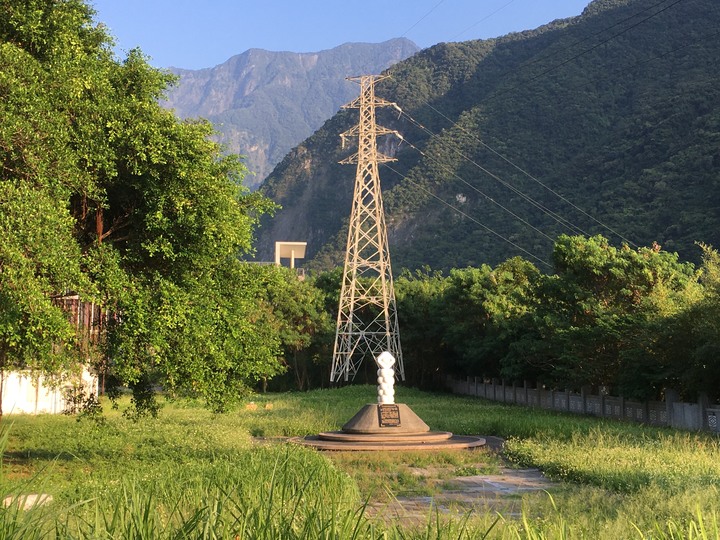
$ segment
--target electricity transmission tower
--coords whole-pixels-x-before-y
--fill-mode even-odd
[[[350,218],[331,374],[331,382],[348,381],[354,378],[365,356],[370,355],[372,360],[383,351],[388,351],[396,358],[396,375],[405,380],[400,342],[393,282],[377,163],[395,160],[390,157],[380,154],[377,149],[377,136],[398,133],[376,125],[375,108],[381,106],[398,106],[375,96],[375,83],[388,76],[361,76],[348,79],[360,84],[360,96],[343,108],[359,108],[359,124],[341,135],[344,147],[347,137],[358,138],[358,152],[339,163],[357,163],[354,193]]]

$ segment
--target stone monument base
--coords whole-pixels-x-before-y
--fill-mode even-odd
[[[406,404],[367,404],[343,426],[341,431],[327,432],[312,436],[291,438],[291,442],[314,447],[321,450],[352,451],[375,450],[406,450],[461,449],[478,447],[485,445],[485,439],[471,436],[458,436],[448,432],[430,431],[429,427]]]

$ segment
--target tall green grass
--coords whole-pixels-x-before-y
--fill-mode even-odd
[[[599,427],[586,433],[578,433],[564,441],[545,436],[524,439],[512,438],[505,442],[505,454],[520,466],[537,466],[553,478],[584,484],[591,484],[617,492],[633,492],[649,486],[657,486],[670,493],[706,486],[720,487],[720,446],[717,441],[701,435],[685,433],[660,433],[651,438],[622,435],[618,433],[608,433]]]
[[[0,429],[0,446],[3,456],[1,491],[16,501],[0,512],[0,538],[139,538],[298,538],[418,539],[473,538],[522,539],[559,538],[636,538],[641,539],[720,538],[716,506],[720,496],[718,440],[708,436],[536,411],[444,395],[436,395],[400,388],[397,399],[409,404],[433,429],[508,437],[504,450],[516,466],[539,467],[560,482],[550,492],[522,495],[522,515],[499,515],[484,508],[430,509],[425,520],[383,520],[369,515],[363,475],[391,476],[406,467],[446,465],[461,469],[475,466],[474,462],[439,454],[426,457],[390,453],[383,456],[345,458],[279,442],[275,438],[338,429],[365,403],[373,401],[374,387],[353,387],[335,390],[256,396],[254,406],[218,417],[189,401],[166,402],[159,418],[133,422],[110,410],[103,424],[57,416],[15,417],[13,427]],[[20,502],[29,493],[49,493],[55,499],[49,504],[22,511]],[[392,496],[402,494],[410,479],[397,478],[382,485]]]
[[[83,425],[58,420],[60,425],[75,433],[66,439],[58,436],[60,460],[50,460],[50,467],[29,478],[5,476],[2,483],[3,493],[15,492],[14,499],[0,517],[0,538],[133,538],[138,539],[195,538],[355,538],[366,533],[369,523],[363,520],[363,508],[354,482],[317,452],[296,445],[252,446],[243,441],[238,444],[220,444],[227,437],[216,437],[213,452],[201,433],[191,440],[181,437],[166,449],[156,444],[169,435],[168,425],[153,422],[141,429],[136,425],[119,422],[103,437],[104,428],[98,430],[86,425],[96,442],[80,453],[69,454],[68,448],[75,448]],[[26,511],[21,508],[27,493],[54,491],[55,501]],[[45,449],[32,451],[25,440],[22,452],[8,452],[12,455],[24,454],[38,461],[47,454]],[[77,468],[87,474],[86,482],[80,482]],[[53,423],[53,418],[41,418],[41,423]],[[116,437],[118,428],[124,428],[123,437]],[[155,447],[155,458],[151,457],[149,447]]]
[[[225,464],[216,476],[179,485],[172,492],[165,486],[155,487],[134,479],[126,480],[104,500],[96,498],[88,502],[82,512],[77,512],[62,524],[61,537],[84,538],[136,538],[140,539],[191,538],[354,538],[352,532],[360,523],[355,494],[350,482],[338,475],[323,460],[314,460],[298,449],[287,449],[282,453],[270,453],[235,464],[238,469],[244,469],[242,483],[236,483],[238,475],[228,469],[229,464]]]

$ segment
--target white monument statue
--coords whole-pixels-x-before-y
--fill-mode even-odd
[[[394,404],[394,393],[395,371],[393,367],[396,360],[390,352],[384,351],[376,358],[376,362],[379,367],[377,371],[378,379],[378,404]]]

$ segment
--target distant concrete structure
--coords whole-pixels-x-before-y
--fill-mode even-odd
[[[296,259],[305,259],[307,242],[297,242],[275,241],[275,264],[280,267],[282,259],[289,259],[290,263],[290,268],[295,268],[295,263]]]

